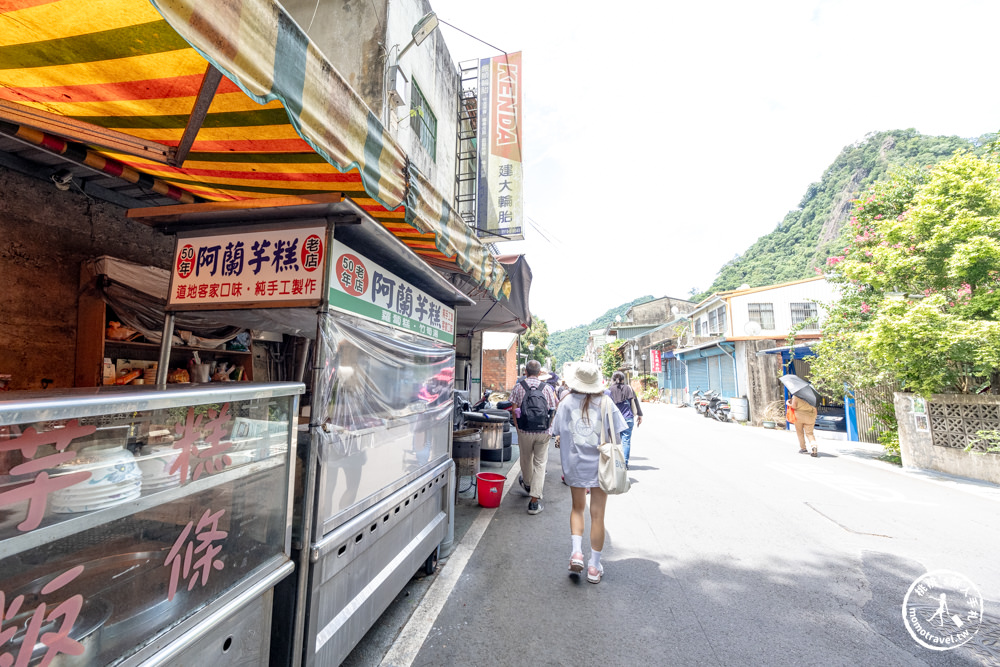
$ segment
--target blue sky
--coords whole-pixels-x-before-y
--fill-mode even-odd
[[[991,30],[1000,23],[1000,1],[761,0],[755,3],[721,0],[712,3],[507,0],[502,3],[431,0],[438,17],[506,51],[523,51],[524,101],[525,210],[542,233],[528,226],[525,241],[500,244],[500,251],[525,253],[534,273],[530,307],[554,331],[589,322],[609,308],[642,295],[686,297],[691,288],[707,289],[721,265],[775,227],[844,148],[874,131],[913,128],[925,134],[973,137],[1000,129],[1000,86],[995,86],[996,56]],[[498,55],[494,50],[442,24],[441,31],[456,61]]]

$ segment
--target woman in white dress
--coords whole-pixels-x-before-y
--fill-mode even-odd
[[[582,545],[588,489],[590,500],[591,530],[590,534],[591,556],[587,569],[587,580],[599,584],[604,573],[600,560],[605,538],[604,517],[607,495],[600,487],[598,479],[599,448],[602,432],[607,433],[606,427],[602,428],[601,411],[602,402],[609,399],[604,395],[605,387],[598,366],[583,362],[574,365],[566,382],[571,391],[559,404],[553,423],[553,434],[559,437],[560,452],[564,481],[571,487],[572,507],[570,520],[572,548],[569,569],[572,573],[581,573],[584,568]],[[620,433],[629,427],[614,403],[609,403],[609,413],[615,429]]]

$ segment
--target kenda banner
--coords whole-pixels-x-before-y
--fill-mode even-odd
[[[446,306],[377,264],[339,242],[334,242],[331,252],[331,268],[329,301],[332,308],[450,344],[454,343],[454,310]]]
[[[522,114],[522,81],[521,52],[481,60],[479,78],[479,95],[477,235],[486,242],[494,242],[523,239]]]

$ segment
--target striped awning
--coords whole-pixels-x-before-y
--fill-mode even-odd
[[[323,193],[343,193],[430,263],[464,272],[496,297],[510,290],[505,271],[383,128],[379,120],[275,0],[153,0],[14,0],[0,0],[0,132],[145,187],[181,202],[228,201]]]

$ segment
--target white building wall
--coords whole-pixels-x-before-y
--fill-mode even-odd
[[[749,303],[772,303],[775,328],[771,330],[763,330],[757,335],[766,336],[783,336],[788,334],[792,326],[790,303],[817,302],[817,310],[821,322],[824,316],[823,304],[836,299],[836,289],[825,280],[815,280],[781,287],[743,294],[730,297],[729,322],[731,331],[729,335],[736,337],[748,335],[746,327],[750,321],[749,312]],[[818,331],[818,327],[808,331]]]
[[[413,45],[398,63],[408,80],[405,106],[387,110],[392,116],[386,124],[419,170],[431,181],[449,204],[454,205],[457,152],[458,118],[458,102],[460,76],[439,29],[433,32],[420,46]],[[412,29],[426,13],[432,10],[428,0],[389,0],[387,12],[387,46],[399,45],[390,54],[390,60],[394,59],[411,38]],[[410,125],[410,107],[412,86],[415,81],[437,119],[437,137],[436,156],[433,160],[429,153],[420,143]]]
[[[736,388],[737,386],[736,396],[741,397],[746,396],[748,391],[747,383],[748,367],[747,351],[746,344],[740,341],[735,341],[735,356],[737,373],[736,374]]]

